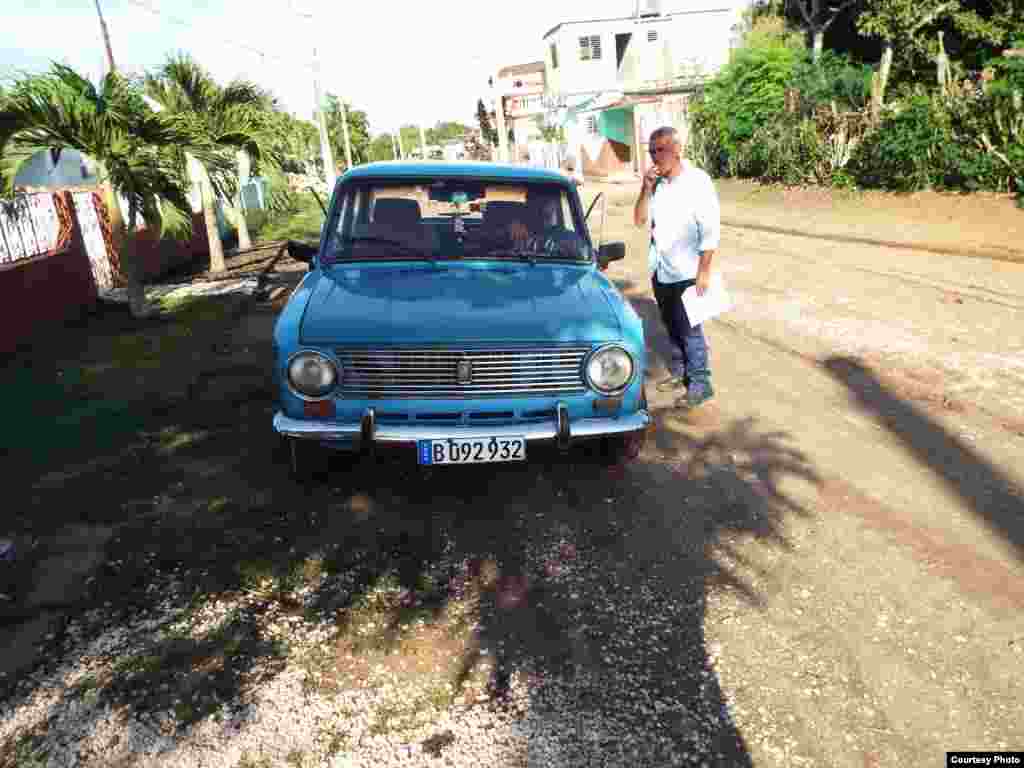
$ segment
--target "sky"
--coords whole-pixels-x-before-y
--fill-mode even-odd
[[[543,60],[543,34],[562,21],[630,16],[636,0],[518,0],[512,3],[487,0],[463,3],[443,2],[318,0],[99,0],[110,34],[115,63],[119,70],[138,72],[157,68],[170,52],[189,51],[222,83],[236,77],[246,77],[271,90],[288,110],[308,120],[314,108],[313,51],[319,52],[322,91],[337,94],[368,114],[372,133],[394,130],[399,125],[455,120],[474,125],[477,99],[486,96],[488,76],[505,66]],[[94,0],[5,0],[0,25],[0,80],[25,71],[44,71],[53,60],[66,63],[95,80],[105,68],[105,54]],[[662,12],[709,6],[709,0],[662,0]]]

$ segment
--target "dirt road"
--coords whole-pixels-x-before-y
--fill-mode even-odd
[[[438,765],[441,751],[455,764],[854,766],[944,765],[947,749],[1024,749],[1024,474],[1024,265],[725,228],[720,264],[737,307],[708,326],[717,399],[692,417],[676,413],[666,396],[650,393],[658,427],[639,461],[617,476],[576,455],[571,465],[543,455],[531,466],[421,476],[402,456],[337,469],[327,487],[299,488],[289,482],[265,427],[272,405],[257,364],[265,356],[272,312],[249,313],[224,343],[236,351],[216,389],[164,410],[128,458],[55,467],[25,497],[37,535],[48,535],[51,569],[71,529],[81,579],[92,572],[96,584],[71,601],[44,601],[19,613],[25,623],[90,607],[90,619],[61,624],[47,649],[48,663],[12,694],[0,717],[0,756],[47,752],[53,765],[97,765],[121,754],[142,765],[238,765],[258,752],[273,765]],[[387,659],[402,653],[434,663],[442,679],[462,684],[476,667],[488,669],[493,689],[514,693],[511,720],[478,722],[456,696],[399,728],[387,695],[366,705],[370,724],[348,711],[344,738],[325,741],[317,703],[338,701],[338,688],[385,689],[369,672],[358,685],[336,679],[353,663],[353,648],[315,632],[347,626],[343,608],[387,574],[429,605],[435,593],[417,585],[425,572],[438,582],[479,584],[467,641],[433,656],[415,643],[371,647],[367,668],[387,668],[407,701],[413,681]],[[251,661],[217,680],[215,700],[246,699],[256,710],[223,727],[190,682],[187,717],[171,699],[126,693],[125,668],[81,649],[128,625],[121,657],[148,659],[150,680],[172,688],[212,653],[163,652],[156,593],[181,596],[171,612],[213,602],[270,623],[268,604],[307,606],[291,618],[292,648],[271,650],[258,630],[242,639]],[[629,256],[610,270],[644,318],[652,351],[651,380],[663,377],[666,346],[647,283],[643,233],[629,226],[631,190],[612,187],[604,239],[628,239]],[[275,563],[269,574],[306,572],[306,591],[263,591],[257,608],[246,608],[246,564]],[[177,717],[171,740],[143,739],[152,711]],[[84,722],[104,725],[83,736],[82,680],[87,673],[98,693]],[[293,683],[294,670],[310,670],[310,648],[318,648],[317,685]],[[73,501],[102,491],[109,505],[75,514]],[[381,623],[404,626],[400,605]],[[48,579],[35,570],[36,593]]]
[[[1020,467],[1024,466],[1024,266],[914,251],[854,245],[726,228],[719,265],[736,299],[736,310],[709,325],[718,403],[691,428],[710,435],[744,422],[761,434],[783,433],[817,475],[817,482],[792,488],[804,513],[784,515],[785,546],[748,536],[734,546],[748,600],[733,592],[713,600],[704,626],[719,651],[719,676],[758,764],[898,765],[903,758],[939,763],[942,751],[964,745],[997,747],[1024,743],[1024,710],[1013,691],[1024,672],[1024,503]],[[612,190],[608,237],[629,236],[631,260],[614,273],[644,312],[656,351],[664,341],[646,287],[642,237],[628,230],[630,191]]]

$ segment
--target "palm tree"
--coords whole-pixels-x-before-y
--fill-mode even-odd
[[[136,318],[148,314],[137,251],[137,226],[140,218],[152,229],[180,236],[191,231],[191,222],[185,168],[180,161],[178,149],[183,147],[212,164],[222,166],[216,151],[193,120],[177,115],[154,113],[131,84],[115,72],[108,73],[97,86],[71,68],[56,62],[48,73],[25,76],[15,82],[0,104],[0,193],[11,194],[17,170],[35,154],[44,150],[74,149],[93,160],[108,203],[112,231],[127,284],[130,308]],[[119,197],[127,202],[128,219],[126,232]]]
[[[142,80],[145,93],[171,113],[189,117],[201,126],[207,140],[220,148],[233,159],[233,168],[227,173],[220,172],[193,157],[187,161],[192,178],[200,184],[210,252],[211,271],[225,270],[223,249],[216,226],[214,210],[214,192],[223,199],[236,201],[231,207],[238,223],[240,248],[251,248],[251,239],[238,199],[238,184],[241,168],[250,161],[263,162],[275,166],[280,163],[271,146],[271,134],[267,115],[271,107],[271,96],[258,86],[240,78],[222,87],[189,53],[170,55],[159,72],[147,74]]]

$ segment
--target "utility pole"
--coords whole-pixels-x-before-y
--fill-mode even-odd
[[[423,123],[419,123],[419,132],[420,136],[421,148],[422,159],[424,160],[428,159],[427,156],[424,127],[423,129]]]
[[[405,155],[405,151],[402,143],[401,130],[401,124],[396,133],[399,152],[399,158],[404,159]]]
[[[398,146],[396,141],[394,132],[390,132],[390,135],[394,159],[399,159]]]
[[[321,152],[325,176],[328,188],[328,194],[332,193],[336,180],[334,161],[330,145],[325,112],[320,90],[319,75],[320,69],[316,49],[314,47],[314,95],[317,113],[321,147]]]
[[[329,140],[329,135],[326,123],[326,116],[320,88],[320,63],[316,46],[313,50],[314,66],[314,90],[320,134],[321,151],[329,195],[333,190],[336,179],[336,170]],[[348,167],[352,166],[350,145],[347,121],[346,106],[343,100],[339,98],[346,160]],[[290,0],[290,6],[294,14],[315,22],[313,14],[299,12],[295,7],[294,0]]]
[[[99,19],[106,50],[108,69],[112,74],[115,70],[115,66],[108,29],[104,18],[102,12],[99,0],[95,0],[95,4]]]

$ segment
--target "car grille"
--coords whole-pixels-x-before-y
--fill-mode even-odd
[[[538,348],[471,350],[445,349],[340,349],[336,351],[344,370],[340,391],[341,395],[382,398],[488,397],[582,393],[586,390],[582,375],[582,364],[591,347],[544,347]],[[465,374],[468,367],[471,371],[467,382]],[[460,361],[463,375],[460,382]]]

